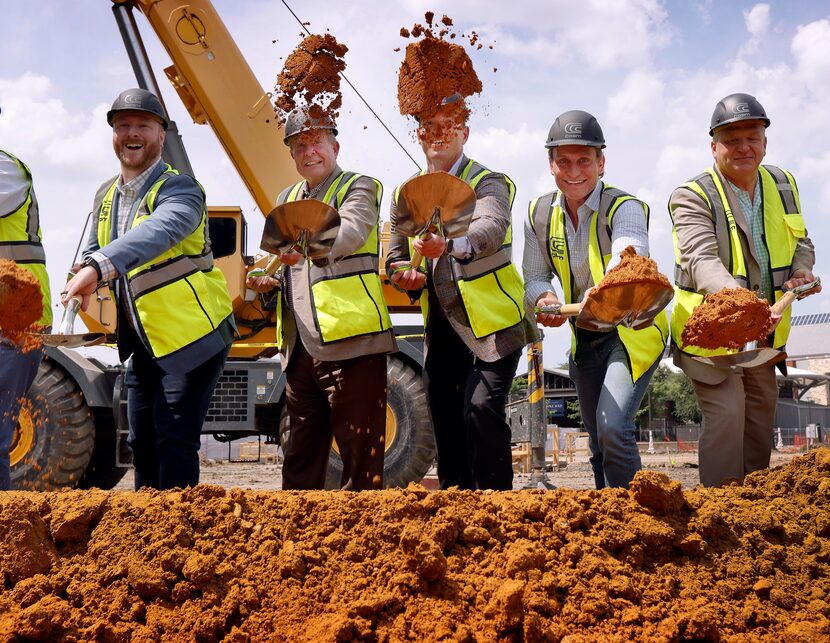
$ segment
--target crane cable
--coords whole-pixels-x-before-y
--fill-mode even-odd
[[[421,167],[418,163],[389,128],[366,100],[348,79],[343,72],[338,73],[365,105],[373,115],[397,144],[420,171]],[[296,20],[307,34],[312,35],[306,25],[291,8],[285,0],[281,0],[283,4]]]

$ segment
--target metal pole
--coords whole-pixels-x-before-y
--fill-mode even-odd
[[[530,480],[526,488],[555,489],[554,485],[548,481],[545,469],[545,457],[547,434],[547,414],[545,394],[543,359],[543,336],[540,329],[540,338],[528,346],[528,399],[532,468]]]

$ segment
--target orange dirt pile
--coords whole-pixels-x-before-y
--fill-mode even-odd
[[[340,74],[346,67],[343,58],[348,50],[346,46],[339,43],[332,34],[307,36],[287,58],[283,70],[279,75],[275,89],[278,96],[276,103],[281,120],[300,103],[317,107],[309,111],[312,118],[319,118],[325,115],[336,121],[342,101],[342,95],[340,91]]]
[[[207,486],[169,492],[8,492],[0,495],[3,531],[0,541],[0,640],[123,641],[175,640],[276,641],[424,640],[599,641],[816,641],[830,638],[830,449],[818,449],[777,470],[754,473],[740,486],[682,492],[678,483],[653,470],[638,473],[630,489],[487,492],[428,492],[421,487],[373,492],[256,492]]]
[[[31,272],[20,267],[13,261],[0,259],[0,329],[7,331],[23,331],[42,318],[43,311],[42,296],[39,281]]]
[[[451,32],[452,20],[445,15],[441,21],[443,28],[433,31],[433,12],[426,12],[426,25],[417,24],[410,30],[401,28],[401,37],[424,37],[417,42],[407,45],[405,58],[400,67],[398,81],[398,100],[401,114],[414,116],[419,121],[429,118],[438,110],[444,99],[458,93],[464,98],[482,91],[482,84],[475,71],[470,57],[462,46],[448,42],[447,37],[454,38],[456,33]],[[477,33],[467,36],[472,44],[478,39]]]
[[[716,293],[706,296],[705,301],[695,309],[689,318],[681,336],[682,343],[706,349],[715,349],[722,348],[739,349],[747,343],[764,339],[771,332],[771,322],[769,305],[765,299],[759,299],[752,291],[742,288],[730,289],[726,288]]]
[[[668,288],[672,287],[668,279],[659,272],[656,262],[649,257],[638,255],[632,246],[628,246],[620,253],[621,261],[606,273],[595,289],[599,290],[611,286],[623,284],[646,283],[658,284]]]

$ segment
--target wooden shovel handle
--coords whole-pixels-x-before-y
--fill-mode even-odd
[[[265,276],[273,276],[282,264],[281,260],[279,255],[275,254],[269,260],[265,268]]]
[[[412,254],[410,263],[411,269],[417,270],[420,266],[424,257],[416,250],[413,250],[413,254]]]
[[[557,314],[563,316],[576,316],[579,314],[581,305],[577,303],[572,304],[563,304],[557,307],[558,306],[539,307],[537,312],[541,314]],[[558,308],[558,312],[553,312],[545,309],[555,309]]]
[[[795,300],[797,296],[795,292],[791,291],[786,291],[783,295],[780,300],[771,306],[771,312],[775,314],[779,315]]]

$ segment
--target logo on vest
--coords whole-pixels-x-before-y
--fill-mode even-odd
[[[100,222],[108,220],[110,217],[111,208],[111,204],[103,204],[100,209],[99,214],[98,221]]]
[[[566,134],[575,135],[580,135],[582,132],[582,124],[578,122],[570,122],[565,125],[564,130]]]
[[[549,241],[549,251],[553,259],[564,259],[565,253],[565,239],[562,237],[552,237]]]
[[[750,112],[749,108],[749,104],[746,102],[742,102],[736,104],[733,109],[735,114],[747,114]]]

